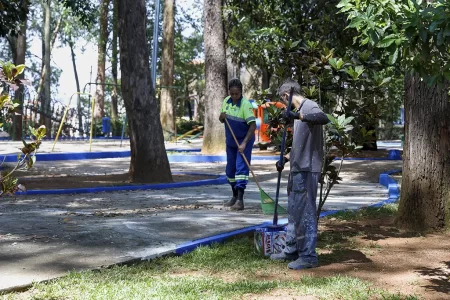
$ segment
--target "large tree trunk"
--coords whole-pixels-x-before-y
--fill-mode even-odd
[[[71,55],[74,74],[76,86],[77,96],[77,103],[78,123],[78,130],[81,137],[83,133],[82,114],[82,110],[80,92],[80,85],[79,80],[76,63],[76,56],[74,50],[74,44],[71,36],[69,39],[68,43],[71,51]]]
[[[113,0],[113,26],[112,30],[113,34],[112,39],[112,60],[111,58],[113,83],[114,85],[112,89],[111,100],[111,115],[112,119],[118,119],[118,90],[117,86],[118,82],[118,67],[117,69],[118,63],[118,0]]]
[[[45,121],[45,125],[47,129],[47,137],[51,139],[51,119],[52,115],[51,108],[51,77],[50,79],[51,71],[51,27],[51,7],[50,9],[51,0],[44,0],[43,5],[45,13],[44,28],[44,66],[43,70],[45,73],[43,83],[43,98],[41,98],[42,108],[44,112],[42,116],[42,121]]]
[[[165,0],[164,7],[162,54],[162,70],[160,112],[161,123],[165,139],[169,139],[175,132],[175,126],[174,107],[175,105],[173,87],[174,78],[173,80],[174,73],[174,4],[175,0]]]
[[[109,0],[101,0],[100,11],[100,16],[99,23],[100,25],[98,41],[98,58],[97,73],[96,84],[97,82],[96,91],[96,98],[94,114],[95,118],[100,118],[104,117],[105,113],[104,109],[105,97],[104,91],[105,89],[105,72],[106,50],[106,46],[108,38],[108,12]]]
[[[20,28],[20,33],[14,39],[14,49],[12,49],[13,59],[13,64],[18,65],[25,64],[25,59],[27,46],[26,39],[27,21],[27,17],[23,22]],[[21,140],[23,136],[22,135],[23,127],[22,129],[23,115],[24,91],[24,87],[20,86],[18,90],[15,91],[15,99],[19,101],[20,105],[16,110],[16,112],[14,115],[14,135],[13,139],[17,141]],[[28,4],[28,1],[25,1],[21,4],[26,8]],[[24,78],[24,73],[19,76],[20,80]]]
[[[403,154],[403,167],[401,193],[401,197],[397,222],[401,227],[420,231],[423,230],[448,228],[450,223],[450,143],[450,106],[448,94],[448,82],[441,87],[435,86],[430,87],[417,76],[409,75],[405,77],[405,146]]]
[[[146,183],[157,182],[172,182],[172,176],[164,142],[158,107],[154,97],[150,72],[149,59],[149,52],[146,39],[146,11],[145,0],[119,0],[119,34],[121,81],[122,94],[126,109],[130,131],[131,160],[129,172],[132,182]]]
[[[224,30],[223,26],[221,0],[204,0],[204,33],[205,55],[206,77],[205,100],[205,110],[204,135],[202,153],[211,154],[222,152],[225,150],[225,137],[224,126],[218,120],[222,103],[227,94],[227,65],[225,51],[225,45]]]
[[[272,75],[267,69],[268,68],[266,68],[262,70],[262,89],[264,90],[269,88],[270,86],[270,82]]]
[[[45,36],[46,25],[44,23],[44,32],[42,42],[42,58],[41,71],[41,75],[36,92],[37,98],[34,102],[34,104],[41,103],[41,110],[44,110],[45,104],[45,96],[44,83],[46,76],[47,70],[45,67],[45,51],[46,47]],[[62,14],[61,14],[54,29],[51,37],[50,46],[50,56],[58,35],[61,28],[62,20]],[[36,118],[37,108],[34,115],[32,118],[32,122],[35,122]],[[41,113],[41,124],[43,124],[45,117]],[[45,6],[43,4],[44,17],[45,21]],[[50,134],[51,130],[47,129],[47,134]],[[49,26],[47,30],[51,30]],[[52,2],[48,1],[49,5]]]

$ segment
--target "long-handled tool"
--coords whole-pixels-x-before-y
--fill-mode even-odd
[[[253,177],[255,182],[259,189],[262,208],[264,214],[271,214],[277,211],[281,213],[287,213],[286,209],[278,205],[277,201],[275,206],[275,201],[262,189],[254,173],[252,168],[247,159],[244,153],[240,152]],[[225,117],[225,121],[235,141],[237,146],[239,147],[239,143],[227,119]]]
[[[279,198],[279,194],[281,179],[281,171],[278,172],[278,177],[276,193],[275,204],[275,208],[273,218],[273,225],[271,226],[277,226],[278,224],[278,210],[277,210]],[[284,127],[283,135],[281,143],[280,152],[280,162],[284,162],[284,156],[285,144],[287,132],[287,123]],[[292,101],[294,90],[293,86],[290,91],[288,102],[288,105],[286,109],[286,113],[288,116],[291,110]]]

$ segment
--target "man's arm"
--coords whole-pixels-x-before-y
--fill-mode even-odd
[[[299,113],[299,118],[301,121],[309,123],[315,125],[324,125],[330,122],[326,114],[316,105],[309,110],[304,113],[305,114]]]

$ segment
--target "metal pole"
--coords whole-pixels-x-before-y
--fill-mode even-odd
[[[89,88],[88,107],[89,107],[88,112],[88,120],[92,119],[91,118],[90,114],[91,100],[91,84],[90,84],[92,81],[92,67],[91,65],[90,73]],[[83,91],[84,93],[84,90]]]
[[[152,51],[151,64],[151,68],[152,86],[155,91],[156,85],[156,73],[157,65],[158,43],[159,27],[160,11],[160,0],[155,0],[155,12],[154,25],[153,42]]]
[[[122,145],[124,134],[125,129],[126,125],[126,116],[123,117],[122,131],[121,138],[120,147],[122,147]]]

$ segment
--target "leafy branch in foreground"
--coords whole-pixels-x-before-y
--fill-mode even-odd
[[[20,149],[21,151],[17,157],[17,162],[14,167],[10,170],[5,171],[0,174],[0,181],[1,187],[0,192],[0,196],[13,194],[19,190],[23,190],[25,189],[22,185],[18,184],[18,179],[13,176],[17,170],[27,170],[33,167],[33,166],[36,161],[36,153],[46,133],[46,127],[43,125],[37,129],[29,127],[32,141],[28,143],[24,140],[22,140],[24,146]],[[0,71],[0,110],[6,109],[8,115],[14,113],[19,104],[17,101],[12,100],[10,90],[16,91],[25,81],[18,78],[18,76],[25,70],[25,65],[20,65],[16,66],[9,62],[5,63],[1,63],[2,67]],[[4,160],[0,163],[0,166],[3,166]],[[3,125],[1,122],[0,127]]]

